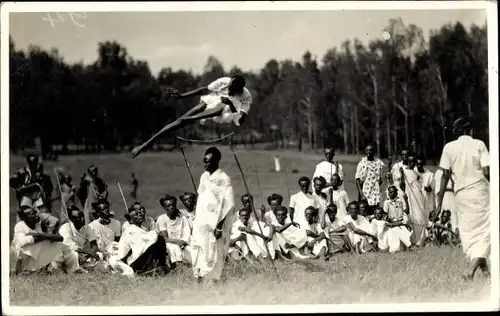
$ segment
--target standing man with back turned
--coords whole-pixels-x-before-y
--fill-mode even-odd
[[[470,135],[473,126],[470,118],[463,117],[456,120],[453,125],[453,133],[459,136],[457,140],[450,142],[444,146],[439,166],[443,171],[438,198],[437,214],[439,214],[442,207],[443,197],[447,187],[448,181],[452,178],[454,182],[454,191],[459,231],[463,250],[471,263],[467,271],[463,275],[463,279],[472,280],[478,267],[488,276],[489,270],[486,258],[489,254],[491,249],[490,232],[490,187],[489,154],[486,145],[481,140],[473,139]]]

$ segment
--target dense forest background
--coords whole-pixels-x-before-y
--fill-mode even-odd
[[[26,51],[16,50],[14,40],[10,38],[10,148],[15,153],[38,145],[44,156],[54,151],[60,154],[76,152],[110,152],[126,150],[151,136],[165,124],[184,113],[198,102],[197,97],[173,101],[160,99],[164,85],[174,87],[182,92],[205,85],[222,76],[242,73],[245,77],[254,102],[247,122],[233,138],[233,142],[249,146],[262,145],[266,148],[294,148],[298,150],[318,150],[327,142],[334,143],[340,153],[353,154],[361,152],[367,143],[374,143],[380,156],[384,157],[414,142],[418,150],[428,157],[438,157],[444,144],[452,139],[451,124],[458,115],[471,115],[478,123],[473,136],[488,143],[488,118],[487,35],[486,24],[467,29],[460,23],[444,25],[441,29],[432,31],[428,39],[424,38],[422,29],[415,25],[406,25],[398,18],[389,21],[385,31],[391,35],[390,39],[376,39],[365,46],[357,39],[346,39],[340,47],[328,49],[320,61],[307,50],[300,61],[271,59],[257,72],[244,72],[236,66],[228,70],[215,56],[209,56],[202,75],[167,65],[156,76],[152,74],[146,61],[137,60],[127,54],[127,49],[115,41],[98,43],[98,59],[90,65],[66,63],[56,50],[45,51],[33,45]],[[214,124],[198,125],[178,131],[177,135],[194,138],[214,137],[225,134],[229,127]],[[174,147],[176,139],[174,135],[164,139],[158,149]]]

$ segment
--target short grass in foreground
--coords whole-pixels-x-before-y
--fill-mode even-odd
[[[27,277],[15,276],[10,279],[11,304],[16,305],[165,305],[218,304],[305,304],[415,302],[434,301],[459,302],[489,299],[489,280],[480,278],[466,285],[459,277],[466,263],[460,248],[431,248],[391,255],[378,253],[360,255],[343,254],[335,256],[328,262],[315,261],[295,262],[275,262],[281,277],[276,276],[272,267],[259,265],[257,269],[245,262],[240,264],[228,264],[223,274],[224,283],[207,287],[194,284],[191,271],[188,267],[181,267],[173,273],[163,278],[140,277],[131,280],[121,276],[105,274],[75,275],[34,275]],[[75,156],[61,157],[57,165],[65,167],[73,176],[75,184],[90,163],[99,166],[101,175],[109,185],[110,201],[118,219],[123,222],[124,207],[117,185],[119,181],[124,190],[129,204],[133,202],[128,196],[130,175],[134,172],[140,181],[139,199],[145,205],[150,216],[156,217],[162,213],[158,200],[161,195],[167,193],[177,196],[185,191],[194,191],[180,152],[158,154],[146,153],[133,160],[125,155]],[[292,195],[298,191],[297,179],[301,176],[312,176],[315,165],[323,158],[317,155],[292,152],[236,151],[256,204],[260,204],[261,191],[265,198],[273,192],[284,195],[284,205],[288,205],[287,181]],[[223,157],[221,167],[231,176],[237,199],[238,209],[241,205],[239,197],[246,192],[231,150],[221,147]],[[354,177],[356,164],[360,157],[338,155],[340,162],[344,165],[346,176],[346,189],[351,200],[357,198]],[[201,162],[204,147],[187,148],[186,152],[197,184],[203,169]],[[287,173],[275,173],[273,158],[276,154],[281,156],[282,167]],[[24,165],[23,157],[11,157],[11,173]],[[14,225],[16,205],[13,191],[11,195],[11,229]],[[52,170],[56,164],[46,161],[45,169],[56,182]],[[299,173],[291,173],[294,168]]]

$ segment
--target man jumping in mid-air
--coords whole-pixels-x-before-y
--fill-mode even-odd
[[[236,75],[232,77],[223,77],[211,83],[207,86],[182,94],[174,89],[168,89],[166,94],[174,99],[183,98],[199,94],[204,94],[200,99],[200,103],[176,120],[167,125],[145,142],[132,150],[131,157],[134,158],[153,144],[152,143],[169,132],[177,130],[195,121],[203,121],[210,118],[215,122],[220,124],[233,122],[237,126],[242,125],[245,121],[249,111],[252,100],[252,97],[249,91],[245,86],[245,80],[241,75]]]

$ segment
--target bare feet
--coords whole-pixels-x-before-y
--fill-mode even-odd
[[[145,146],[141,145],[136,147],[131,151],[130,156],[133,158],[137,157],[144,149],[144,147]]]

